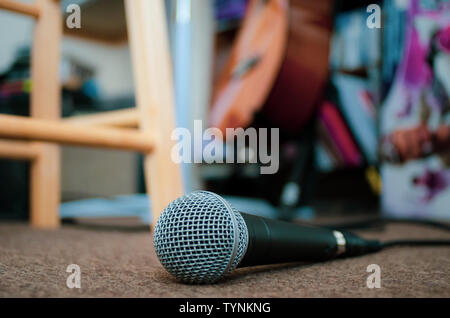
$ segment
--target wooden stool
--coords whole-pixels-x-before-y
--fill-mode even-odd
[[[31,161],[30,183],[31,191],[30,221],[33,226],[44,228],[55,228],[59,226],[60,184],[60,152],[58,144],[63,144],[118,149],[141,152],[145,155],[144,167],[147,189],[152,199],[153,225],[163,208],[177,197],[183,194],[180,167],[171,160],[170,153],[174,142],[169,138],[175,125],[173,81],[166,20],[163,0],[125,0],[129,42],[132,58],[135,83],[136,109],[116,111],[61,120],[61,89],[59,79],[60,45],[62,34],[62,16],[59,1],[51,0],[37,0],[32,5],[9,0],[0,0],[0,8],[27,15],[36,19],[32,49],[31,70],[32,85],[31,94],[30,117],[7,115],[0,115],[0,137],[5,139],[0,139],[0,157]]]

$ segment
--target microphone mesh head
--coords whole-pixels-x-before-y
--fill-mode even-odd
[[[245,222],[239,212],[221,197],[213,193],[205,191],[197,191],[181,197],[170,203],[160,216],[154,229],[154,246],[157,255],[164,268],[178,280],[187,283],[213,283],[222,276],[234,270],[241,260],[245,253],[248,241],[248,232]]]

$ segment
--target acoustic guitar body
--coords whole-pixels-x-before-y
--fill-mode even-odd
[[[213,93],[213,100],[210,115],[210,125],[219,128],[225,134],[226,128],[245,128],[252,124],[255,113],[260,112],[272,125],[292,134],[299,132],[312,118],[327,80],[329,51],[332,28],[332,20],[333,0],[312,1],[308,0],[250,0],[247,11],[242,25],[225,66],[220,75]]]

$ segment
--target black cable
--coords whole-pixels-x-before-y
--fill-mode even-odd
[[[397,223],[412,224],[417,225],[428,226],[438,228],[442,230],[449,231],[450,231],[450,224],[448,224],[436,221],[431,220],[417,219],[401,219],[389,218],[385,218],[385,222],[388,223]]]
[[[450,231],[450,224],[448,224],[436,221],[420,219],[409,219],[387,218],[376,218],[367,220],[336,224],[322,225],[325,227],[343,230],[350,230],[365,229],[372,228],[378,226],[383,226],[387,224],[393,223],[398,224],[411,224],[432,227],[447,231]]]
[[[450,240],[443,240],[434,239],[430,240],[395,240],[384,242],[382,244],[382,248],[386,248],[400,246],[450,246]]]
[[[363,255],[378,252],[387,248],[401,246],[425,246],[430,247],[445,246],[450,247],[450,240],[431,239],[429,240],[416,239],[406,240],[395,240],[384,242],[377,240],[370,240],[362,238],[349,232],[343,233],[346,242],[345,245],[345,253],[341,255],[344,257]]]
[[[378,251],[387,248],[401,246],[450,246],[450,239],[402,239],[383,242],[376,240],[368,240],[360,239],[351,234],[347,234],[346,239],[350,240],[348,246],[352,246],[352,249],[349,254],[359,255]],[[430,220],[418,219],[379,218],[368,220],[330,225],[326,225],[325,227],[345,231],[359,229],[367,229],[376,226],[383,226],[390,223],[405,224],[410,224],[433,227],[441,230],[450,231],[450,224]]]

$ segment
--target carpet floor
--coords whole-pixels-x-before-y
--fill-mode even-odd
[[[63,225],[60,229],[51,231],[32,229],[26,223],[2,222],[0,226],[0,297],[215,297],[450,297],[450,247],[398,247],[384,250],[378,253],[350,259],[340,259],[324,263],[277,265],[238,269],[221,281],[213,285],[191,286],[178,283],[162,268],[154,252],[151,233],[146,227],[93,223]],[[419,226],[393,224],[380,231],[357,232],[367,238],[379,238],[383,240],[403,238],[434,238],[449,239],[450,233]],[[65,285],[69,274],[66,269],[69,264],[78,264],[81,269],[81,289],[70,289]],[[365,283],[369,274],[366,267],[371,264],[378,264],[381,269],[381,288],[369,289]]]

